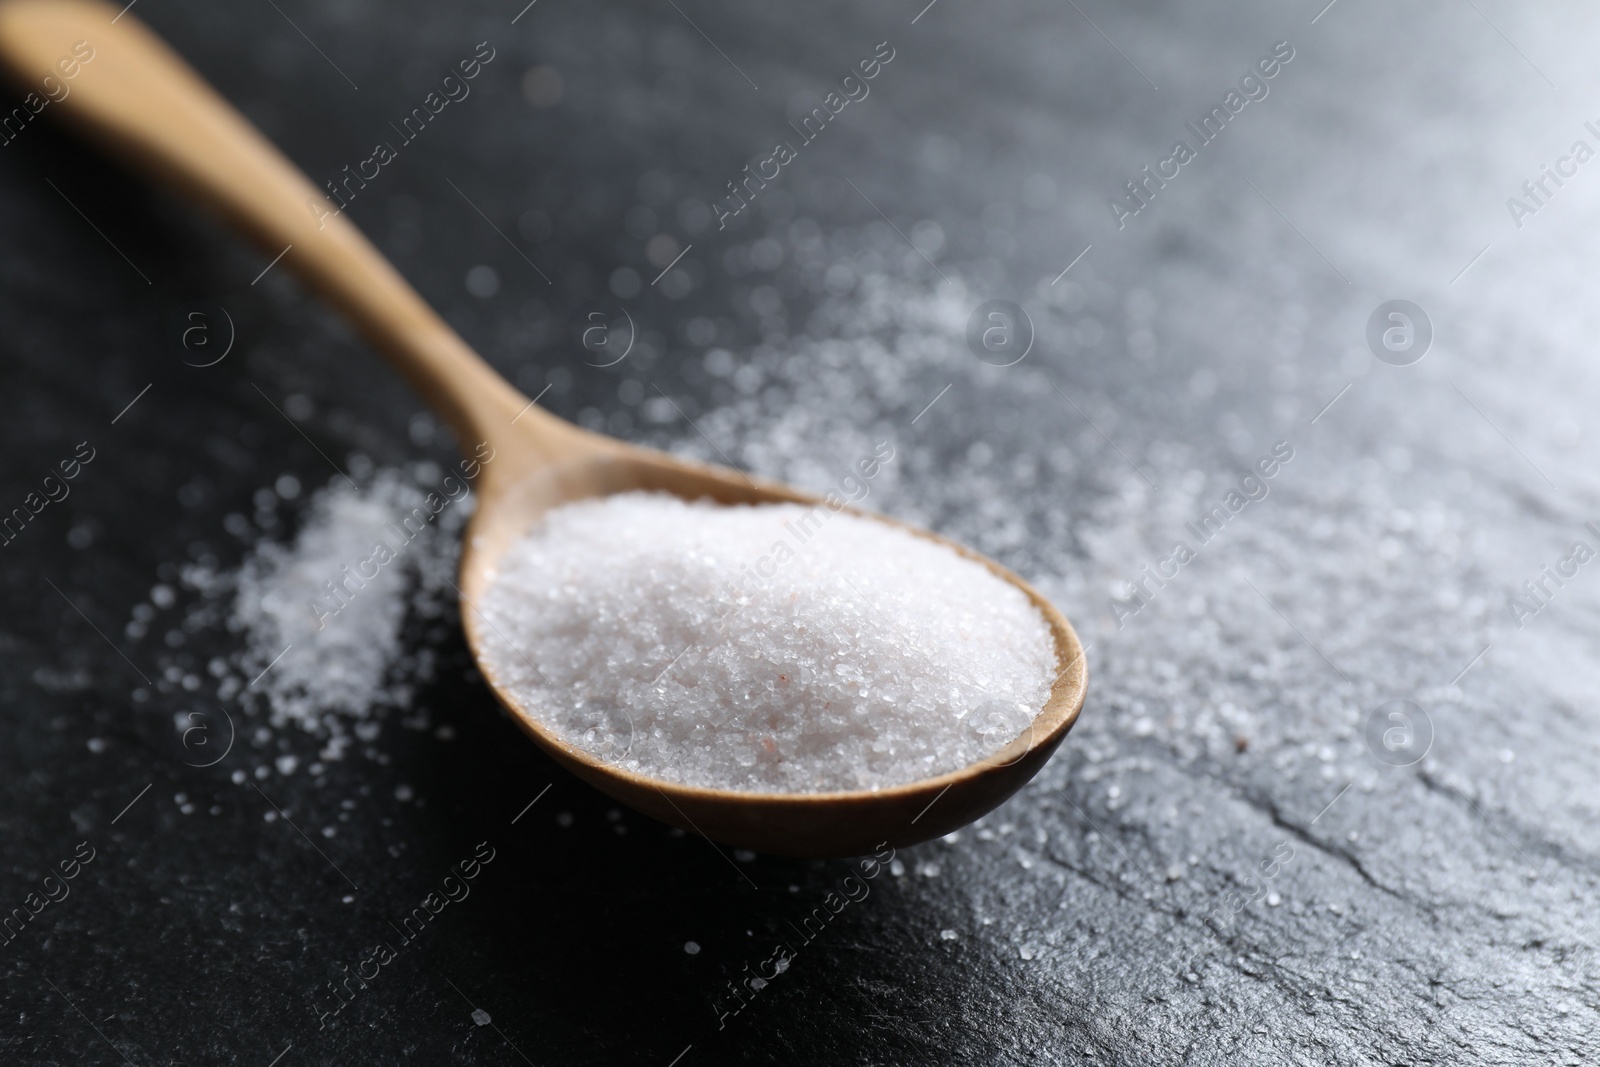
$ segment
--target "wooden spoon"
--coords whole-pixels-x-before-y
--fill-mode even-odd
[[[223,215],[350,318],[451,426],[469,452],[480,442],[492,457],[479,476],[477,506],[461,555],[460,589],[466,637],[481,665],[485,622],[476,608],[503,553],[554,505],[640,488],[728,503],[819,502],[819,498],[727,468],[702,465],[584,431],[543,411],[507,383],[444,323],[344,215],[327,215],[329,203],[318,189],[164,43],[126,10],[92,0],[0,0],[0,60],[24,91],[69,95],[47,108],[133,165]],[[563,741],[484,671],[497,696],[534,740],[563,766],[601,791],[655,818],[718,841],[770,853],[805,856],[860,855],[884,845],[903,846],[951,832],[997,806],[1027,782],[1047,760],[1075,720],[1084,701],[1087,673],[1079,640],[1066,619],[1031,587],[1005,568],[945,538],[870,514],[974,558],[1027,594],[1052,627],[1060,671],[1046,704],[1027,731],[989,759],[941,776],[881,790],[802,794],[769,794],[691,787],[627,772]]]

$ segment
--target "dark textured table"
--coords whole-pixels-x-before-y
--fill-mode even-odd
[[[285,473],[314,488],[338,465],[450,463],[452,446],[388,369],[269,259],[39,120],[8,128],[0,159],[0,358],[6,389],[0,505],[31,509],[1,545],[0,908],[0,1060],[15,1064],[628,1063],[1593,1063],[1597,1057],[1596,578],[1593,251],[1600,228],[1592,11],[1580,6],[1311,4],[708,5],[144,3],[135,8],[319,182],[398,144],[349,213],[486,359],[555,413],[623,436],[826,488],[861,450],[892,440],[899,459],[869,503],[974,543],[1042,586],[1090,644],[1090,696],[1079,726],[1036,783],[974,828],[897,854],[834,909],[857,861],[794,861],[731,853],[626,812],[558,770],[492,705],[453,622],[408,625],[405,646],[439,665],[374,737],[312,773],[318,740],[218,696],[210,662],[237,663],[242,638],[186,591],[185,567],[229,572],[258,538],[291,539],[308,495],[270,492]],[[990,299],[1021,305],[1032,350],[968,343],[969,320]],[[416,133],[398,127],[482,41],[493,59]],[[582,331],[627,309],[636,347],[611,367]],[[235,345],[212,367],[180,342],[184,322],[224,326]],[[176,724],[203,722],[218,746],[234,716],[238,742],[212,767]],[[438,905],[422,934],[397,928],[425,900]],[[50,472],[83,456],[64,499]],[[770,178],[728,198],[746,165]],[[871,82],[843,80],[876,56]]]

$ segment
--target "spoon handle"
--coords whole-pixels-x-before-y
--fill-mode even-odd
[[[180,57],[127,10],[93,0],[5,0],[0,3],[0,62],[23,88],[41,99],[67,92],[49,107],[128,163],[220,213],[301,278],[311,290],[326,296],[450,423],[469,453],[475,442],[498,436],[515,417],[522,431],[559,436],[569,427],[535,407],[523,412],[527,400],[485,363],[424,301],[338,207]]]

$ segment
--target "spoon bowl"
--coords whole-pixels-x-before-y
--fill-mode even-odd
[[[946,774],[882,789],[816,793],[761,793],[697,787],[637,774],[566,741],[490,677],[496,695],[526,732],[569,771],[625,804],[659,820],[720,842],[771,854],[815,857],[865,854],[888,844],[897,848],[950,833],[996,807],[1029,781],[1049,758],[1072,725],[1083,705],[1086,679],[1083,650],[1070,624],[1045,598],[1015,574],[957,542],[878,514],[846,509],[946,546],[1021,589],[1051,625],[1059,671],[1045,706],[1022,734],[988,758]],[[486,617],[476,609],[506,551],[536,525],[549,509],[578,500],[636,490],[666,492],[685,499],[711,499],[723,504],[822,503],[821,498],[724,468],[691,463],[673,456],[604,439],[564,460],[543,463],[484,487],[478,510],[466,532],[460,575],[464,624],[469,644],[482,665]]]
[[[468,645],[482,666],[486,618],[476,609],[506,551],[555,506],[625,491],[648,490],[727,504],[822,503],[820,498],[728,468],[700,464],[588,432],[543,411],[507,383],[440,319],[331,201],[136,17],[98,0],[0,0],[0,63],[23,88],[87,41],[93,58],[74,64],[70,93],[50,110],[136,168],[218,212],[345,314],[452,426],[467,452],[483,462],[476,486],[477,506],[463,545],[458,585]],[[824,793],[759,793],[694,787],[633,773],[563,740],[485,671],[495,696],[543,749],[575,775],[630,807],[711,840],[774,854],[805,856],[860,855],[887,845],[901,847],[945,834],[991,810],[1021,788],[1047,761],[1081,711],[1088,677],[1081,646],[1068,620],[1017,575],[960,544],[885,517],[849,509],[950,547],[1026,593],[1053,632],[1058,672],[1045,705],[1023,733],[990,757],[947,774],[883,789]]]

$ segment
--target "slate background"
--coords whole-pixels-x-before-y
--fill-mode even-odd
[[[1521,631],[1503,602],[1600,515],[1591,459],[1594,188],[1583,170],[1521,230],[1503,202],[1583,134],[1597,82],[1583,45],[1596,16],[1578,5],[1276,4],[822,4],[660,4],[520,5],[143,3],[136,9],[313,176],[333,175],[484,39],[498,50],[482,77],[353,204],[352,216],[484,356],[558,414],[652,443],[703,451],[687,427],[652,425],[622,381],[661,386],[698,414],[731,402],[683,324],[702,316],[740,357],[767,330],[726,254],[800,217],[865,231],[881,211],[924,249],[938,243],[966,303],[1006,295],[1035,310],[1041,366],[1077,413],[1033,379],[929,372],[894,416],[901,425],[949,379],[966,382],[921,429],[891,508],[973,541],[1041,582],[1098,647],[1084,719],[1044,777],[976,831],[909,851],[722,1030],[713,1003],[851,869],[849,863],[731,857],[623,811],[554,768],[491,706],[454,628],[429,638],[448,666],[418,699],[456,738],[388,724],[373,757],[265,785],[303,827],[340,820],[321,857],[227,774],[263,753],[194,770],[171,722],[188,697],[140,685],[160,650],[123,636],[130,611],[184,559],[234,566],[246,550],[221,524],[285,471],[318,485],[329,473],[316,449],[388,463],[452,456],[397,378],[286,277],[204,217],[135,181],[40,120],[0,153],[0,360],[6,388],[0,502],[11,507],[83,439],[99,451],[73,488],[0,553],[7,608],[0,630],[0,906],[14,907],[85,838],[99,857],[0,957],[0,1047],[13,1063],[1557,1063],[1595,1059],[1595,593],[1578,579]],[[1186,515],[1280,435],[1296,440],[1298,466],[1249,532],[1194,569],[1190,591],[1117,629],[1105,599],[1164,548]],[[709,199],[783,123],[792,94],[831,83],[885,39],[897,58],[748,222],[690,237],[681,205]],[[1105,201],[1280,38],[1297,51],[1271,92],[1121,232]],[[465,900],[321,1031],[310,999],[485,839],[497,855]],[[695,241],[678,278],[627,300],[645,347],[620,370],[587,367],[575,336],[624,265],[649,280],[652,229]],[[1422,302],[1439,331],[1429,358],[1400,375],[1365,351],[1366,316],[1394,296]],[[1364,743],[1368,712],[1396,696],[1428,709],[1435,744],[1420,763],[1391,768]],[[175,315],[199,299],[228,309],[239,344],[216,368],[188,368],[168,336]],[[970,483],[974,441],[1012,455],[1065,444],[1083,465]],[[1286,842],[1295,854],[1265,900],[1232,915],[1231,896]],[[825,295],[795,272],[774,274],[796,333]],[[187,635],[181,654],[200,665],[239,641],[219,625]],[[559,71],[561,98],[537,107],[523,87],[536,65]],[[1049,280],[1092,243],[1071,277],[1088,309],[1066,307]],[[742,437],[723,444],[765,474],[789,473]],[[936,292],[941,280],[900,245],[900,273]],[[462,281],[480,263],[497,271],[498,293],[476,298]],[[297,430],[262,400],[309,400]],[[1417,516],[1437,515],[1451,547],[1419,539]],[[1154,340],[1122,319],[1153,304]],[[1177,505],[1161,510],[1186,469],[1201,472]],[[995,508],[1027,530],[997,539]],[[946,347],[963,361],[959,308]]]

